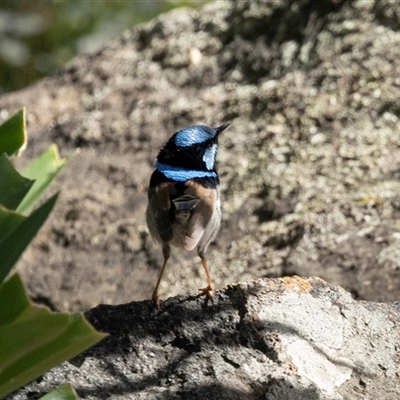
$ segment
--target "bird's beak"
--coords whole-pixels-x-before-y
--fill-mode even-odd
[[[220,133],[224,131],[225,129],[229,127],[231,123],[229,122],[227,123],[226,123],[216,128],[217,132],[216,131],[216,136],[218,137]]]

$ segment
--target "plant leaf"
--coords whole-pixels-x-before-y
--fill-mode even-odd
[[[0,318],[0,375],[0,398],[39,376],[60,363],[73,357],[108,336],[94,330],[81,313],[69,314],[52,312],[45,308],[32,305],[27,297],[26,292],[19,275],[15,273],[11,278],[0,285],[0,315],[6,316]]]
[[[73,388],[70,384],[64,384],[51,392],[40,398],[39,400],[78,400],[77,394]]]
[[[25,218],[0,244],[0,282],[2,282],[8,274],[11,269],[47,218],[53,208],[59,194],[57,193],[49,199],[40,207],[31,214],[30,216]]]
[[[70,384],[64,384],[51,392],[40,398],[39,400],[78,400],[78,396],[73,388]]]
[[[34,183],[34,181],[23,177],[14,168],[6,154],[2,154],[0,157],[0,204],[7,208],[14,210],[18,207],[23,199],[29,191]]]
[[[25,108],[23,108],[3,123],[0,127],[0,155],[5,153],[11,156],[17,153],[25,148],[27,141],[25,121]]]
[[[21,173],[25,177],[35,181],[32,187],[17,209],[17,211],[23,214],[29,213],[54,179],[62,169],[71,159],[75,157],[78,152],[78,150],[72,153],[70,157],[66,158],[60,158],[57,146],[53,144],[37,158],[30,163]]]
[[[14,231],[27,217],[10,210],[0,205],[0,243]]]

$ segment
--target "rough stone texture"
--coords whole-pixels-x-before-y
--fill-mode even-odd
[[[205,307],[201,298],[193,296],[170,298],[157,312],[149,301],[136,302],[118,306],[101,305],[89,311],[86,316],[97,328],[111,334],[106,340],[68,363],[64,363],[14,395],[9,396],[8,400],[36,399],[45,392],[68,380],[75,387],[81,399],[240,399],[297,400],[324,399],[328,400],[345,399],[396,399],[400,392],[400,365],[399,360],[400,312],[398,306],[352,300],[350,294],[339,287],[334,287],[317,278],[288,277],[279,279],[267,279],[233,285],[217,293],[214,305]]]
[[[400,154],[399,115],[400,3],[387,0],[368,1],[332,0],[280,0],[272,1],[222,1],[208,5],[200,11],[177,10],[123,34],[98,53],[77,57],[55,76],[22,91],[5,95],[0,100],[1,119],[27,105],[30,143],[20,163],[24,164],[54,141],[65,156],[78,146],[82,152],[64,172],[53,190],[62,188],[62,195],[54,213],[17,266],[34,299],[55,309],[84,310],[101,303],[114,304],[149,298],[160,267],[161,251],[150,239],[145,226],[146,189],[158,149],[174,131],[196,122],[214,125],[229,121],[233,124],[222,136],[218,158],[223,200],[223,227],[209,255],[212,275],[218,288],[238,281],[294,275],[319,276],[331,284],[339,284],[358,299],[390,302],[400,297]],[[83,398],[143,398],[392,399],[398,397],[398,312],[396,306],[353,301],[342,289],[335,289],[320,280],[283,279],[235,285],[218,293],[215,306],[203,310],[197,296],[167,299],[160,312],[154,313],[146,301],[123,306],[100,306],[87,314],[98,327],[113,333],[109,339],[74,362],[56,369],[24,393],[27,397],[67,379],[73,381]],[[174,251],[160,293],[162,297],[192,293],[206,281],[196,256]]]
[[[200,11],[180,10],[162,16],[121,36],[98,53],[77,57],[57,75],[22,91],[3,96],[0,100],[0,118],[5,117],[22,106],[27,106],[30,144],[20,164],[25,163],[54,141],[65,156],[79,145],[81,153],[65,171],[55,187],[63,190],[56,210],[18,266],[34,299],[56,309],[83,310],[101,303],[114,304],[149,298],[160,267],[161,251],[149,238],[144,219],[147,184],[158,148],[179,128],[195,123],[218,124],[229,120],[233,124],[222,137],[218,159],[222,185],[223,213],[222,230],[210,252],[210,265],[217,288],[241,280],[292,275],[319,276],[333,284],[339,284],[361,300],[393,301],[399,298],[400,182],[399,90],[400,82],[400,4],[388,0],[366,1],[325,0],[317,1],[276,0],[270,1],[222,1],[208,5]],[[186,293],[204,286],[205,277],[196,256],[174,251],[160,292],[162,297]]]

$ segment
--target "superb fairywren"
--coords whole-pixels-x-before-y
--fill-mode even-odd
[[[164,261],[152,297],[153,303],[158,304],[158,288],[170,254],[170,246],[192,250],[196,247],[207,277],[207,287],[200,290],[206,294],[206,301],[212,298],[213,284],[208,270],[205,256],[209,244],[215,237],[219,229],[221,220],[219,178],[215,168],[215,162],[218,145],[218,136],[231,124],[227,123],[216,128],[200,125],[194,125],[179,131],[172,136],[158,154],[154,171],[150,179],[148,194],[148,206],[146,212],[146,222],[151,235],[162,247]]]

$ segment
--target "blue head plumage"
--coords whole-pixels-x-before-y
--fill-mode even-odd
[[[182,147],[188,147],[193,145],[198,144],[204,143],[215,138],[217,133],[217,129],[202,125],[195,125],[184,129],[176,133],[173,137],[176,145]]]
[[[174,134],[160,152],[157,158],[156,168],[168,178],[174,180],[182,182],[190,179],[201,178],[217,178],[217,174],[215,170],[215,162],[218,146],[218,135],[230,125],[225,124],[215,128],[202,125],[195,125],[181,130]]]

